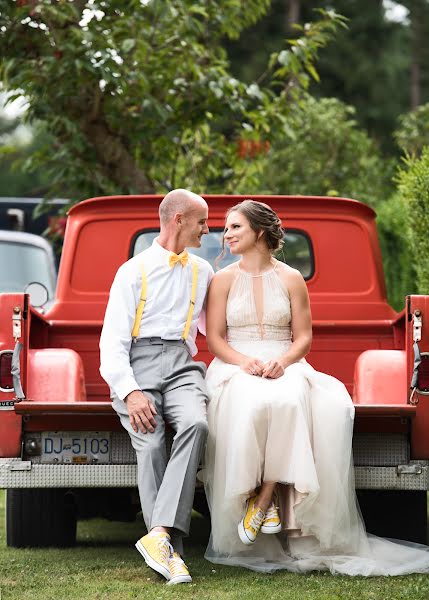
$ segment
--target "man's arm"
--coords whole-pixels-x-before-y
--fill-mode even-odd
[[[129,354],[132,341],[131,333],[135,317],[136,304],[134,287],[127,276],[125,265],[117,272],[111,288],[100,339],[100,373],[103,378],[118,397],[123,400],[133,390],[139,389],[130,364]]]
[[[100,339],[100,372],[103,378],[113,390],[116,395],[126,403],[133,431],[153,432],[156,425],[154,417],[156,410],[151,400],[140,390],[131,367],[129,355],[132,342],[131,333],[134,322],[136,309],[136,286],[129,274],[126,267],[121,267],[117,273],[111,288],[102,331]]]

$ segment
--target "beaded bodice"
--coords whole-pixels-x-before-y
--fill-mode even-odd
[[[232,284],[227,301],[227,338],[228,342],[251,340],[290,340],[291,336],[290,322],[291,318],[290,302],[288,293],[280,279],[277,264],[273,269],[258,276],[254,276],[241,269],[237,265],[235,278]]]

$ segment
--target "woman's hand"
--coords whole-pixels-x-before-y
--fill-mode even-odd
[[[239,364],[239,366],[242,370],[251,375],[261,376],[264,368],[264,363],[258,359],[250,357],[245,357]]]
[[[264,364],[261,376],[264,378],[270,378],[275,379],[280,377],[284,374],[285,368],[279,359],[273,359]]]

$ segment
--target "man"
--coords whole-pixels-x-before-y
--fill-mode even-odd
[[[183,189],[177,189],[168,193],[159,205],[160,234],[151,247],[132,258],[120,267],[112,285],[100,341],[101,374],[111,389],[114,407],[130,437],[137,455],[139,492],[143,515],[149,533],[136,542],[136,547],[150,567],[165,577],[169,584],[193,581],[182,558],[182,536],[188,534],[194,493],[196,473],[207,435],[206,404],[207,399],[204,381],[205,365],[192,359],[197,350],[195,341],[199,317],[203,317],[204,302],[213,271],[208,262],[187,252],[185,247],[201,247],[201,237],[208,232],[208,206],[200,196]],[[173,428],[174,437],[169,460],[165,447],[165,422]]]

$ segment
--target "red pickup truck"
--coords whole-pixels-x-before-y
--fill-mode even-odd
[[[89,199],[76,205],[69,211],[55,302],[44,314],[34,310],[26,293],[0,293],[0,488],[7,488],[7,543],[11,546],[72,545],[75,541],[77,519],[99,516],[117,520],[133,520],[139,508],[136,486],[136,458],[128,438],[111,407],[108,388],[100,377],[98,343],[110,286],[119,265],[148,246],[157,234],[159,196],[120,196]],[[280,213],[286,229],[286,245],[279,257],[300,270],[307,282],[311,301],[314,337],[309,362],[317,369],[335,376],[345,383],[356,405],[354,444],[355,477],[359,500],[368,530],[381,535],[420,541],[426,541],[429,443],[429,353],[429,302],[426,296],[407,296],[404,310],[398,314],[388,305],[373,209],[349,198],[258,196]],[[220,251],[225,210],[244,197],[208,195],[210,232],[198,253],[213,263]],[[198,339],[199,360],[211,361],[204,338]],[[197,487],[196,504],[204,511],[202,490]],[[227,255],[221,266],[235,258]]]

